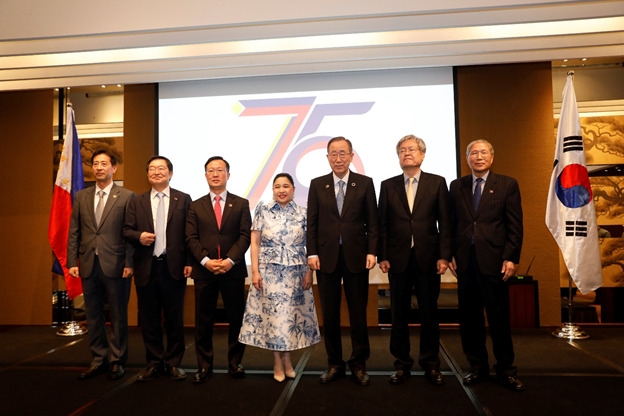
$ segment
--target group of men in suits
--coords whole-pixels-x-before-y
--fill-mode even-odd
[[[251,219],[248,201],[226,191],[229,174],[229,164],[221,157],[210,158],[205,166],[205,174],[210,190],[209,194],[192,203],[189,195],[169,186],[174,171],[171,161],[164,156],[154,156],[147,162],[146,169],[151,190],[137,196],[112,182],[118,164],[115,155],[107,150],[97,150],[91,159],[96,185],[77,193],[72,213],[68,245],[68,268],[72,277],[82,277],[89,338],[92,360],[88,368],[80,373],[79,379],[88,379],[108,371],[110,380],[122,378],[128,355],[128,328],[127,309],[132,278],[134,274],[138,303],[139,321],[146,351],[147,367],[138,374],[137,381],[150,381],[162,373],[174,380],[184,380],[188,376],[180,366],[185,350],[183,314],[187,277],[195,279],[196,313],[196,347],[199,369],[192,380],[202,384],[212,373],[212,330],[218,294],[223,296],[230,325],[229,348],[229,373],[235,378],[245,377],[245,372],[240,364],[245,346],[237,341],[245,305],[244,282],[247,273],[243,257],[249,246]],[[105,306],[109,302],[111,333],[107,339]]]
[[[316,272],[322,315],[328,367],[319,379],[324,385],[346,376],[347,365],[355,382],[364,387],[371,382],[365,367],[370,354],[366,314],[369,272],[378,261],[381,271],[389,274],[392,320],[390,350],[396,360],[389,382],[397,385],[409,379],[414,362],[410,354],[409,315],[412,293],[416,294],[421,320],[419,363],[428,381],[437,386],[445,383],[440,371],[438,301],[441,278],[448,268],[457,276],[462,345],[471,367],[463,383],[469,385],[489,378],[488,353],[485,346],[486,331],[483,310],[487,315],[494,348],[497,382],[514,391],[525,390],[517,377],[511,337],[507,280],[514,274],[522,243],[522,210],[518,183],[512,178],[491,172],[495,151],[489,142],[479,139],[469,144],[465,155],[472,173],[452,182],[449,190],[443,177],[420,171],[427,150],[423,140],[408,134],[395,146],[403,174],[382,182],[378,206],[372,179],[349,169],[354,153],[350,140],[334,136],[327,144],[327,157],[332,173],[311,180],[308,197],[307,240],[308,266]],[[108,370],[110,379],[122,378],[127,357],[127,308],[131,276],[135,275],[141,328],[146,349],[147,366],[136,379],[147,382],[163,372],[178,381],[187,377],[180,365],[184,352],[183,309],[186,278],[195,278],[195,339],[198,368],[192,382],[201,384],[214,374],[212,334],[218,294],[222,295],[229,325],[228,346],[228,373],[236,379],[246,376],[241,364],[245,346],[237,341],[245,306],[244,284],[247,273],[244,257],[250,243],[251,218],[248,200],[228,192],[226,187],[230,174],[230,164],[220,156],[209,158],[204,167],[210,193],[192,203],[189,195],[169,187],[174,168],[167,158],[156,155],[146,163],[151,190],[138,196],[112,183],[117,164],[114,155],[104,150],[96,152],[91,159],[97,185],[77,193],[71,220],[67,264],[72,276],[82,276],[92,361],[79,378],[87,379]],[[347,362],[343,358],[340,324],[340,304],[343,285],[349,314],[352,351]],[[106,296],[110,305],[111,335],[107,343],[104,312]],[[168,345],[163,345],[163,321]]]
[[[472,173],[451,183],[450,192],[443,177],[420,171],[427,150],[424,141],[411,134],[400,139],[396,147],[402,174],[382,182],[378,207],[371,178],[349,170],[353,155],[352,143],[344,137],[331,138],[327,147],[327,157],[332,173],[312,180],[309,191],[307,245],[309,267],[316,271],[323,321],[325,345],[328,357],[328,368],[319,379],[324,385],[345,376],[347,365],[354,381],[364,387],[371,382],[365,367],[370,353],[366,320],[366,308],[368,296],[368,274],[377,259],[382,272],[389,274],[392,323],[390,350],[396,360],[389,380],[390,384],[401,384],[410,377],[414,360],[410,355],[409,316],[412,294],[416,294],[421,320],[419,363],[429,383],[441,386],[446,382],[440,370],[438,300],[442,276],[448,268],[457,276],[462,344],[470,365],[470,371],[463,381],[466,386],[489,378],[484,309],[487,314],[493,341],[497,382],[511,390],[523,392],[524,386],[517,377],[511,337],[507,280],[512,276],[519,261],[523,235],[521,199],[517,182],[512,178],[490,172],[495,150],[486,140],[475,140],[467,146],[466,159]],[[348,362],[343,360],[340,333],[341,280],[343,284],[350,320],[352,351]]]

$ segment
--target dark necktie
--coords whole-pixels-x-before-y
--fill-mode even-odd
[[[474,210],[477,211],[481,197],[482,193],[482,188],[481,183],[483,182],[483,178],[478,178],[475,180],[475,184],[476,183],[473,195]]]

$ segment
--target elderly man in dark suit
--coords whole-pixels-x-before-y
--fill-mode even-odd
[[[365,367],[370,354],[366,314],[368,294],[368,282],[369,270],[375,265],[378,235],[378,222],[375,189],[371,178],[350,171],[349,167],[353,157],[352,143],[343,137],[334,137],[328,143],[327,156],[332,172],[311,181],[308,197],[307,228],[307,250],[309,267],[317,272],[317,281],[322,311],[325,345],[328,356],[328,369],[321,375],[320,382],[325,384],[345,376],[345,366],[349,365],[353,379],[359,384],[365,386],[371,383]],[[340,324],[341,282],[343,282],[350,320],[352,352],[347,364],[343,361]]]
[[[137,381],[143,382],[152,380],[161,373],[169,375],[172,380],[184,380],[186,376],[185,372],[180,366],[185,350],[183,313],[186,287],[186,279],[191,273],[190,259],[187,255],[185,240],[186,217],[191,203],[191,196],[170,187],[170,181],[173,175],[173,166],[170,160],[162,156],[154,156],[148,160],[146,167],[148,180],[152,186],[151,190],[133,198],[128,205],[124,229],[124,237],[135,246],[134,264],[135,280],[138,302],[139,325],[141,329],[146,350],[147,367],[138,374]],[[163,331],[167,337],[166,349],[163,341]]]
[[[516,375],[518,369],[513,365],[514,355],[510,324],[509,294],[508,281],[514,274],[519,261],[523,238],[523,222],[520,191],[517,181],[513,178],[492,172],[491,168],[494,158],[494,147],[486,140],[475,140],[468,145],[465,158],[473,173],[453,181],[450,186],[452,226],[452,247],[454,259],[450,266],[457,275],[460,319],[460,330],[463,349],[470,364],[470,371],[463,381],[466,386],[489,378],[489,369],[484,312],[486,312],[496,360],[495,368],[498,383],[514,391],[522,391],[526,388]]]
[[[410,354],[409,321],[412,293],[416,293],[421,322],[419,364],[424,371],[426,379],[434,385],[444,385],[444,378],[440,372],[438,300],[441,281],[440,275],[445,272],[451,259],[451,243],[449,201],[448,189],[444,177],[420,171],[427,147],[423,140],[412,135],[407,135],[398,142],[396,149],[403,174],[383,181],[381,185],[379,205],[380,241],[378,260],[382,272],[389,273],[391,299],[392,329],[389,349],[395,358],[395,370],[388,381],[392,384],[400,384],[409,377],[414,361]]]
[[[212,337],[218,294],[221,293],[229,324],[228,345],[228,373],[234,378],[243,378],[246,374],[241,364],[245,347],[238,339],[245,308],[245,279],[248,275],[244,256],[250,245],[251,216],[248,200],[228,192],[226,187],[230,174],[230,164],[219,156],[209,158],[205,165],[205,175],[210,189],[210,193],[192,203],[187,219],[186,238],[188,249],[197,263],[193,268],[192,276],[195,284],[195,300],[196,350],[198,366],[193,382],[199,384],[207,380],[213,373],[213,346]]]
[[[91,160],[96,185],[82,190],[76,194],[71,217],[68,242],[67,265],[70,275],[76,277],[81,276],[84,296],[89,341],[92,357],[91,365],[79,375],[79,379],[88,379],[108,370],[110,379],[115,380],[124,376],[124,366],[128,357],[128,319],[127,308],[133,271],[133,247],[123,238],[123,230],[126,208],[134,193],[113,183],[113,176],[117,168],[117,160],[114,154],[107,150],[102,149],[93,153]],[[107,298],[109,307],[111,326],[110,343],[107,339],[105,309]]]

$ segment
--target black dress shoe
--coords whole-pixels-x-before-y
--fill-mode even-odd
[[[213,375],[213,370],[211,369],[202,368],[197,371],[194,376],[193,381],[194,384],[199,384],[204,383],[207,379]]]
[[[242,365],[238,364],[236,368],[230,368],[228,371],[229,375],[233,378],[237,379],[241,379],[245,377],[245,371]]]
[[[392,372],[390,377],[388,381],[389,381],[390,384],[396,385],[401,384],[407,380],[411,375],[411,371],[410,370],[402,369],[397,369],[396,371]]]
[[[137,382],[146,382],[154,380],[157,377],[158,373],[158,369],[154,366],[149,366],[144,369],[140,371],[136,378]]]
[[[476,383],[481,381],[485,381],[489,379],[489,375],[487,374],[482,373],[474,371],[473,372],[469,372],[463,379],[463,384],[467,386],[472,385]]]
[[[518,392],[522,392],[526,390],[526,389],[522,382],[515,376],[508,376],[498,376],[497,379],[498,383],[504,387],[510,390]]]
[[[112,380],[117,380],[123,377],[125,373],[123,365],[116,363],[118,364],[113,364],[110,368],[108,377]]]
[[[319,380],[321,384],[327,384],[336,380],[340,378],[344,378],[345,376],[345,369],[344,369],[332,367],[327,370],[324,371]]]
[[[427,370],[429,371],[425,371],[425,378],[432,384],[438,386],[445,384],[445,381],[443,376],[440,371],[436,370]]]
[[[366,371],[367,370],[361,369],[360,370],[352,371],[351,374],[351,378],[358,384],[362,386],[367,386],[370,384],[370,380],[369,376]]]
[[[185,371],[182,368],[178,367],[171,367],[168,372],[171,379],[177,381],[181,381],[185,380],[187,376]]]
[[[105,364],[101,364],[99,365],[91,365],[84,371],[80,374],[78,378],[81,380],[84,380],[92,378],[107,371],[107,365]]]

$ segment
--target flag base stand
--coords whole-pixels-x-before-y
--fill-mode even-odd
[[[69,321],[62,326],[56,333],[57,336],[77,336],[86,334],[88,332],[87,328],[83,325],[75,321]]]
[[[590,336],[583,331],[577,326],[571,322],[573,318],[573,299],[574,293],[572,289],[572,279],[570,275],[569,279],[567,308],[568,312],[568,322],[563,324],[563,326],[552,333],[553,336],[563,339],[564,337],[570,341],[575,340],[579,340],[588,339]]]
[[[559,338],[565,338],[569,340],[577,340],[588,339],[590,336],[583,331],[577,326],[573,323],[569,322],[566,323],[560,328],[554,331],[552,335]]]

